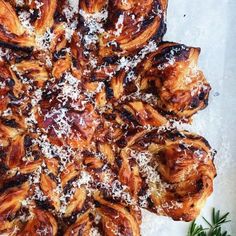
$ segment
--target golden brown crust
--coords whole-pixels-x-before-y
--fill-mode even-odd
[[[130,162],[133,160],[137,162],[139,167],[139,176],[136,178],[143,178],[141,187],[139,189],[142,196],[139,196],[140,204],[145,206],[148,209],[163,215],[168,215],[177,220],[191,221],[198,215],[207,198],[213,192],[213,180],[216,175],[216,170],[213,163],[213,154],[209,145],[205,139],[197,135],[184,131],[180,132],[173,130],[168,132],[162,132],[152,131],[136,137],[122,152],[125,159]]]
[[[33,214],[28,222],[23,226],[22,231],[17,234],[17,235],[21,236],[26,235],[35,235],[39,234],[44,235],[49,235],[56,236],[58,231],[58,226],[56,221],[53,216],[49,212],[40,210],[36,208],[32,210],[31,214]]]
[[[157,51],[149,55],[142,65],[141,78],[141,82],[143,85],[143,89],[148,89],[148,84],[154,85],[159,98],[158,106],[166,112],[171,113],[180,118],[183,117],[189,118],[198,111],[206,107],[208,100],[209,92],[211,88],[209,84],[206,80],[202,72],[198,69],[197,64],[200,52],[199,48],[188,47],[184,45],[173,43],[169,43],[167,42],[160,45]]]
[[[114,54],[130,54],[134,51],[138,50],[144,46],[150,40],[154,38],[158,43],[163,36],[165,32],[165,16],[167,1],[154,1],[152,0],[146,1],[141,4],[137,1],[130,0],[124,1],[118,0],[114,2],[110,2],[108,7],[109,11],[108,20],[109,23],[107,27],[105,25],[106,32],[102,36],[100,40],[100,52],[99,52],[102,57],[106,56],[110,56]],[[108,42],[112,42],[111,46]]]
[[[139,208],[145,208],[158,214],[169,216],[176,220],[188,221],[194,219],[211,193],[215,171],[210,147],[204,138],[184,131],[176,131],[170,119],[191,119],[192,115],[206,106],[210,87],[203,74],[196,66],[200,50],[177,43],[161,42],[166,28],[165,23],[167,0],[150,0],[142,2],[136,0],[112,1],[101,0],[61,1],[52,0],[12,1],[0,0],[0,192],[0,234],[17,235],[113,235],[140,236],[141,213]]]
[[[1,0],[0,3],[0,41],[2,45],[8,46],[13,48],[24,47],[32,47],[34,44],[34,39],[28,35],[27,34],[26,30],[24,28],[21,24],[17,16],[15,11],[11,5],[11,4],[3,0]]]
[[[42,0],[41,3],[42,6],[40,7],[41,17],[36,20],[35,25],[35,29],[36,33],[40,35],[44,34],[47,29],[50,29],[53,24],[54,19],[54,15],[56,10],[57,5],[57,1],[55,0]]]

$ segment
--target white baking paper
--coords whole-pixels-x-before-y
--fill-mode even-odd
[[[200,66],[212,86],[212,90],[209,102],[209,106],[204,110],[195,115],[193,125],[190,129],[195,132],[204,136],[218,152],[215,159],[218,175],[214,183],[214,192],[208,200],[206,205],[202,211],[201,215],[209,218],[213,207],[215,207],[223,212],[229,212],[232,222],[225,226],[231,235],[236,235],[236,117],[236,32],[236,0],[169,0],[168,18],[168,32],[164,40],[180,42],[190,46],[201,47]],[[142,236],[187,236],[187,230],[190,223],[179,222],[175,222],[168,218],[164,217],[160,217],[145,211],[143,213]],[[199,223],[201,221],[199,216]]]

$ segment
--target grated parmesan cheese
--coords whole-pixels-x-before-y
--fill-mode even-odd
[[[8,108],[2,112],[1,115],[4,117],[9,116],[13,114],[11,108]],[[1,88],[1,84],[0,86]]]
[[[77,28],[78,24],[78,21],[76,20],[73,21],[68,23],[65,23],[63,24],[65,32],[65,37],[70,43],[71,41],[71,39],[74,33]]]
[[[59,138],[61,138],[67,136],[69,136],[71,133],[71,127],[73,119],[74,118],[69,118],[68,114],[67,116],[68,111],[69,110],[65,108],[57,109],[53,108],[53,110],[46,114],[44,119],[48,118],[52,118],[54,121],[56,125],[56,128],[53,124],[52,127]],[[50,125],[47,129],[51,128]]]
[[[21,7],[25,4],[24,0],[15,0],[16,5]]]
[[[84,24],[88,29],[88,33],[86,33],[83,37],[83,38],[85,42],[85,47],[88,48],[92,44],[96,44],[97,41],[98,43],[98,34],[100,34],[104,32],[103,26],[103,22],[107,19],[108,15],[108,11],[105,9],[104,9],[100,12],[98,12],[91,14],[84,12],[86,11],[80,10],[79,13],[84,19]]]
[[[50,47],[50,44],[54,37],[53,31],[52,33],[49,27],[43,35],[36,35],[36,43],[37,49],[45,51],[48,51]]]
[[[145,152],[139,152],[132,150],[131,150],[130,154],[132,158],[134,158],[137,162],[138,165],[140,169],[140,171],[146,178],[146,182],[148,183],[150,182],[155,183],[160,182],[160,177],[158,173],[153,166],[150,165],[151,157],[152,159],[152,154],[147,151]]]
[[[0,61],[1,61],[5,60],[2,58],[4,57],[8,58],[6,59],[9,60],[10,54],[10,50],[6,48],[4,48],[4,49],[0,47]]]
[[[89,236],[102,236],[102,234],[100,234],[99,229],[96,227],[92,227],[90,231]]]
[[[123,26],[124,20],[124,14],[121,14],[118,19],[118,20],[115,25],[116,31],[114,33],[115,36],[120,36],[121,32],[122,33],[123,28],[124,24]]]
[[[34,0],[34,1],[36,8],[36,9],[40,10],[38,12],[38,19],[42,18],[41,17],[41,13],[42,15],[41,10],[40,8],[45,4],[43,2],[36,0]],[[31,2],[32,0],[29,1]]]
[[[30,35],[32,35],[34,31],[34,27],[33,27],[30,22],[31,18],[30,20],[31,14],[29,12],[25,11],[20,11],[18,17],[20,21],[20,22],[24,28],[25,28]]]
[[[41,89],[37,89],[34,93],[33,98],[31,101],[31,103],[33,107],[37,105],[38,105],[39,102],[42,98],[42,90]]]

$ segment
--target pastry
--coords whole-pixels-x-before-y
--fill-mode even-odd
[[[0,235],[40,235],[44,236],[63,235],[131,235],[140,236],[141,208],[178,220],[190,221],[196,218],[208,197],[213,192],[213,182],[216,172],[213,161],[214,153],[206,140],[198,135],[176,129],[174,122],[191,122],[192,116],[200,110],[206,107],[210,90],[210,86],[196,64],[201,49],[163,41],[166,28],[167,0],[138,1],[134,0],[118,0],[112,1],[98,0],[0,0],[0,193]]]

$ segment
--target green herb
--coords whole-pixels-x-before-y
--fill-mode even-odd
[[[204,236],[206,235],[205,231],[207,230],[205,227],[204,229],[202,225],[200,225],[200,226],[196,224],[196,223],[194,220],[190,226],[188,234],[188,236]]]
[[[226,232],[228,231],[223,231],[221,227],[222,227],[223,224],[230,222],[231,221],[227,219],[229,214],[230,213],[227,213],[223,215],[221,215],[219,210],[217,211],[216,212],[215,207],[212,212],[212,218],[210,223],[206,218],[203,217],[204,220],[207,226],[207,228],[205,228],[201,225],[197,225],[196,221],[193,221],[190,226],[188,234],[188,236],[231,236]]]

